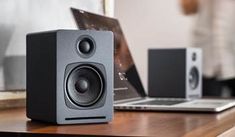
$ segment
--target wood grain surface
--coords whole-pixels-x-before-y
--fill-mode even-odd
[[[71,125],[57,125],[35,121],[30,121],[32,120],[26,118],[25,113],[25,108],[17,108],[19,109],[0,110],[0,135],[19,136],[23,134],[27,136],[47,135],[56,136],[68,136],[89,135],[112,136],[149,136],[172,137],[177,137],[181,136],[190,137],[215,136],[220,135],[235,126],[235,108],[230,109],[221,113],[216,114],[214,113],[187,113],[157,112],[139,112],[117,111],[115,113],[113,121],[109,123],[97,124]]]

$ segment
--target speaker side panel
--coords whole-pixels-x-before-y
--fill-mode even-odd
[[[154,97],[175,98],[185,98],[185,73],[186,69],[185,58],[186,54],[185,53],[185,49],[150,49],[148,52],[148,86],[149,96]]]
[[[55,96],[56,80],[56,72],[55,74],[56,66],[56,52],[55,48],[56,44],[55,33],[53,32],[48,32],[44,33],[39,33],[31,34],[27,35],[27,91],[27,117],[37,120],[42,120],[50,122],[56,122],[56,106],[55,104],[56,100]]]

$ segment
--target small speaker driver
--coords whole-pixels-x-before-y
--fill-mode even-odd
[[[90,57],[95,53],[95,49],[96,49],[94,40],[90,37],[86,36],[81,36],[83,37],[80,37],[77,43],[76,47],[78,52],[80,56],[86,58]]]

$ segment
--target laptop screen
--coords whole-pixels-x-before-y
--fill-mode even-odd
[[[71,9],[73,14],[75,18],[77,25],[79,29],[87,29],[104,30],[108,30],[113,32],[114,34],[114,50],[115,48],[114,55],[114,99],[115,101],[120,100],[145,96],[144,88],[143,87],[141,82],[132,57],[120,25],[117,19],[107,17],[91,13],[85,11],[72,8]]]

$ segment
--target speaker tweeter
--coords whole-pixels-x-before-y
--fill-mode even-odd
[[[91,37],[87,36],[83,36],[79,38],[76,47],[79,54],[81,56],[85,58],[91,57],[95,52],[96,47],[95,42]]]

